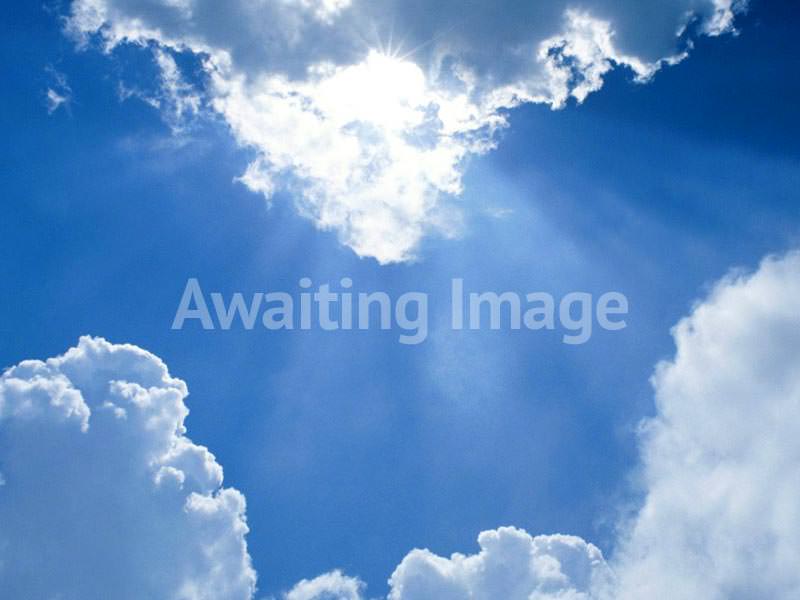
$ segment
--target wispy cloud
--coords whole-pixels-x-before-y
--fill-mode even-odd
[[[45,93],[45,105],[47,112],[51,115],[61,108],[69,112],[73,97],[73,93],[65,74],[61,73],[52,66],[47,66],[46,71],[50,83]]]

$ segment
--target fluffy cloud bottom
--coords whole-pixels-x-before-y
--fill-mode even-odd
[[[104,340],[86,337],[64,355],[45,361],[25,361],[3,373],[0,383],[0,597],[20,599],[96,600],[117,599],[234,600],[252,598],[256,581],[246,546],[245,501],[237,490],[222,487],[222,469],[209,452],[184,436],[186,384],[170,376],[165,365],[155,356],[131,345],[112,345]]]

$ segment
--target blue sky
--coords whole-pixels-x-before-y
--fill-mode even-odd
[[[279,593],[298,581],[337,568],[362,577],[372,594],[386,594],[386,578],[412,547],[425,547],[438,554],[474,551],[477,532],[509,524],[534,532],[575,534],[612,553],[619,513],[640,499],[631,478],[638,462],[636,425],[655,411],[649,379],[655,364],[675,351],[670,329],[731,267],[755,268],[763,256],[796,247],[800,222],[797,115],[798,11],[790,2],[756,2],[736,21],[740,34],[698,39],[690,58],[642,85],[631,82],[630,72],[618,68],[579,106],[573,99],[561,111],[534,104],[512,109],[496,150],[471,159],[459,200],[466,226],[456,240],[434,235],[422,239],[416,262],[384,265],[354,252],[295,211],[290,192],[280,191],[270,203],[235,180],[252,159],[252,150],[239,146],[222,118],[194,119],[187,132],[175,137],[159,112],[136,97],[120,102],[117,84],[153,77],[149,53],[125,46],[108,55],[92,50],[78,51],[61,30],[58,11],[21,3],[2,7],[3,136],[0,145],[3,217],[0,221],[0,365],[58,355],[85,333],[149,349],[190,386],[188,436],[211,449],[225,470],[225,482],[247,496],[248,545],[262,593]],[[196,276],[210,292],[294,291],[304,275],[321,284],[351,276],[358,291],[427,291],[432,297],[430,339],[418,346],[399,346],[395,332],[300,332],[169,330],[187,278]],[[621,332],[598,332],[586,346],[566,346],[555,332],[449,330],[447,292],[452,277],[463,277],[472,291],[623,291],[631,301],[627,328]],[[72,93],[69,103],[48,114],[45,95],[55,72],[65,74]]]

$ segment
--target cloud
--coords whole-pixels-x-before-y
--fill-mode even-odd
[[[673,330],[677,351],[674,359],[659,366],[653,379],[658,415],[643,428],[642,457],[646,499],[624,542],[618,561],[622,599],[654,598],[723,600],[732,598],[789,600],[800,596],[800,575],[796,563],[800,552],[800,392],[800,365],[797,352],[800,342],[800,254],[793,253],[781,258],[767,258],[755,274],[735,274],[720,282],[709,297]]]
[[[387,600],[569,600],[591,600],[593,593],[609,589],[613,582],[613,576],[599,549],[577,537],[560,535],[533,537],[520,529],[504,527],[496,530],[482,532],[478,539],[480,552],[472,555],[454,554],[449,558],[440,557],[427,550],[414,550],[405,557],[389,579],[390,592]],[[285,600],[365,600],[365,585],[358,579],[348,578],[337,570],[310,581],[303,581],[284,596]]]
[[[506,125],[506,111],[523,103],[542,103],[560,109],[572,98],[579,102],[602,87],[604,76],[614,68],[627,68],[639,82],[648,80],[661,66],[685,59],[694,35],[718,35],[732,30],[736,14],[745,9],[745,2],[733,0],[595,0],[521,3],[515,0],[490,2],[370,0],[283,0],[277,2],[234,0],[223,5],[209,0],[74,0],[66,31],[84,47],[99,38],[107,51],[123,43],[160,46],[158,57],[168,97],[181,79],[179,70],[163,64],[170,53],[188,52],[203,57],[202,99],[182,86],[178,89],[190,104],[171,103],[192,112],[204,99],[228,123],[236,140],[256,156],[239,181],[269,198],[280,188],[291,191],[301,212],[321,228],[336,231],[343,242],[361,256],[372,256],[382,263],[413,260],[425,235],[454,235],[458,232],[457,199],[468,159],[494,148],[497,130]]]
[[[607,563],[597,548],[578,538],[560,535],[534,537],[513,527],[484,532],[479,537],[480,553],[443,558],[423,549],[410,552],[391,576],[389,600],[642,600],[793,600],[800,597],[800,573],[797,568],[800,545],[800,370],[797,351],[800,345],[800,252],[767,258],[754,274],[737,272],[720,281],[709,296],[673,329],[676,357],[659,365],[653,378],[658,413],[641,426],[641,477],[646,495],[641,509],[621,530],[614,554]]]
[[[49,115],[55,113],[59,108],[63,108],[68,111],[73,97],[73,93],[67,79],[66,75],[49,66],[46,70],[47,75],[51,82],[45,93],[45,106]]]
[[[205,108],[203,98],[199,91],[185,80],[181,71],[173,55],[159,47],[154,47],[152,51],[153,59],[159,75],[155,90],[146,90],[136,86],[132,86],[120,81],[118,85],[118,96],[121,101],[136,98],[159,110],[164,121],[170,128],[173,134],[173,139],[180,140],[184,135],[191,124],[194,118],[202,114]]]
[[[333,571],[311,580],[304,580],[300,582],[290,591],[283,596],[284,600],[360,600],[365,586],[360,580],[343,575],[340,571]]]
[[[389,600],[463,600],[467,599],[478,600],[589,600],[592,590],[604,589],[611,583],[611,573],[599,549],[576,537],[558,535],[533,537],[519,529],[507,527],[481,533],[478,540],[481,549],[478,554],[468,556],[457,554],[448,559],[437,556],[426,550],[416,550],[407,555],[391,577]]]
[[[0,376],[0,466],[3,484],[0,488],[0,596],[10,598],[55,598],[69,600],[160,598],[174,600],[251,599],[256,582],[246,545],[245,498],[236,490],[222,487],[223,470],[206,448],[197,445],[184,435],[186,384],[170,376],[160,359],[132,345],[113,345],[99,338],[85,337],[64,355],[45,361],[23,361]]]

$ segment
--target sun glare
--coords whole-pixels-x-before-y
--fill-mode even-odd
[[[328,115],[342,122],[358,121],[371,123],[383,129],[400,129],[416,125],[423,117],[421,109],[426,103],[426,80],[422,69],[411,61],[388,55],[378,50],[372,50],[361,63],[339,70],[322,83],[316,96],[318,103]]]

